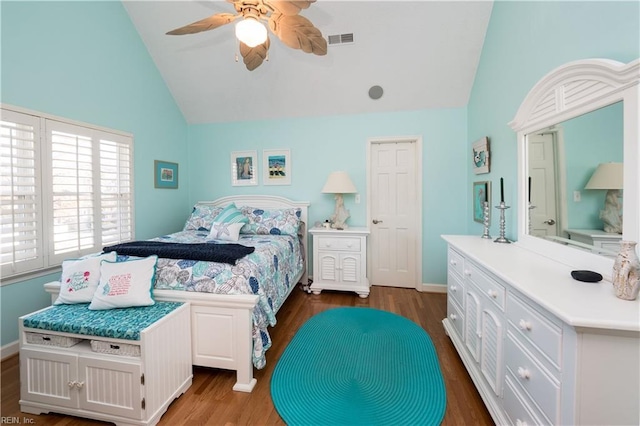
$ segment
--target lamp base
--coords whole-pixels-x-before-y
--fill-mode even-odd
[[[623,215],[622,214],[622,192],[616,189],[614,190],[608,190],[605,197],[605,201],[604,210],[600,210],[600,218],[604,224],[604,231],[610,233],[615,233],[622,234]]]
[[[335,198],[336,202],[334,213],[331,217],[332,228],[340,230],[347,228],[346,221],[350,216],[349,212],[344,206],[343,194],[335,194]]]

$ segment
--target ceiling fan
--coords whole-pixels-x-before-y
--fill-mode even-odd
[[[270,43],[266,28],[260,21],[267,21],[270,29],[283,43],[289,47],[318,55],[325,55],[327,51],[327,43],[322,34],[310,21],[299,14],[302,9],[306,9],[317,0],[226,0],[234,5],[237,13],[218,13],[204,19],[167,32],[167,35],[177,35],[192,34],[215,29],[234,21],[239,18],[243,19],[236,24],[236,36],[240,42],[240,52],[247,69],[251,71],[259,67],[267,56]]]

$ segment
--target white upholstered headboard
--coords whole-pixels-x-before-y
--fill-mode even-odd
[[[307,238],[309,226],[308,217],[308,210],[310,203],[306,201],[295,201],[280,196],[260,195],[235,195],[223,197],[212,201],[200,201],[196,203],[202,205],[225,206],[233,202],[239,207],[248,206],[264,209],[283,208],[301,208],[301,220],[303,221],[305,228],[301,235],[304,248],[306,267],[306,271],[304,275],[303,285],[307,284],[306,280],[309,270],[309,260],[310,258],[308,248]]]

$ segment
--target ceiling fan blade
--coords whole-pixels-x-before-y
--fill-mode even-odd
[[[173,30],[166,33],[168,35],[179,35],[192,34],[214,29],[229,23],[238,18],[240,15],[228,13],[218,13],[207,18]]]
[[[259,45],[252,48],[241,42],[240,43],[240,52],[243,58],[243,61],[249,71],[252,71],[262,64],[264,60],[267,56],[268,50],[270,46],[270,41],[268,37],[264,43]]]
[[[288,16],[278,13],[273,13],[269,20],[269,26],[273,32],[286,46],[296,49],[300,49],[307,53],[312,53],[321,56],[327,54],[327,43],[322,34],[309,20],[299,15]]]
[[[265,4],[269,6],[276,12],[278,12],[284,15],[297,15],[302,9],[306,9],[313,3],[317,0],[263,0]]]

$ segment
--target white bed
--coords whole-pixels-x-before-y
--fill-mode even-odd
[[[154,299],[160,301],[172,301],[191,302],[192,358],[192,365],[232,370],[237,371],[237,381],[233,388],[236,391],[251,392],[256,383],[253,373],[252,353],[253,349],[252,326],[252,312],[258,301],[258,295],[240,294],[236,295],[226,294],[202,293],[190,291],[158,290],[154,288]],[[238,206],[249,206],[266,210],[273,209],[300,208],[301,212],[300,219],[304,226],[308,226],[308,202],[301,202],[275,196],[258,196],[244,195],[223,197],[213,201],[201,201],[198,205],[225,206],[233,202]],[[295,278],[287,296],[300,283],[307,285],[308,256],[307,233],[303,227],[301,234],[304,268]],[[45,290],[51,294],[52,302],[56,299],[59,291],[59,282],[45,283]]]

